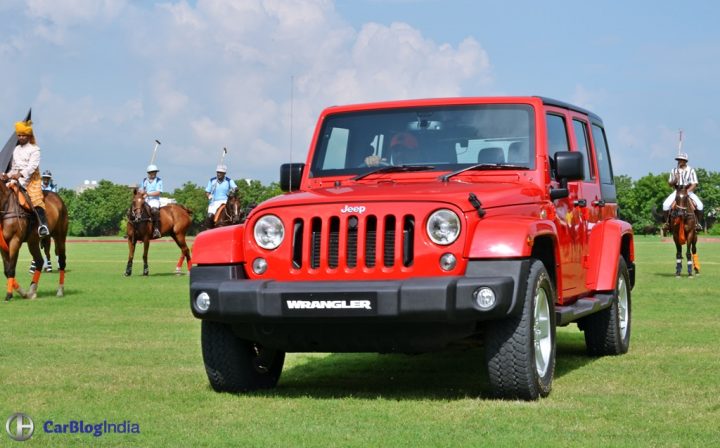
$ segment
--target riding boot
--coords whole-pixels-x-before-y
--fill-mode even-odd
[[[663,211],[663,230],[666,232],[670,231],[670,221],[669,219],[670,215],[670,211]]]
[[[206,230],[207,229],[212,229],[214,226],[214,214],[208,214],[203,224]]]
[[[37,206],[35,208],[39,221],[38,226],[38,233],[41,238],[49,237],[49,230],[47,224],[47,220],[44,208]]]
[[[152,207],[152,211],[153,233],[153,238],[159,238],[161,237],[161,233],[159,229],[159,225],[160,213],[159,209],[153,208]]]
[[[702,231],[703,229],[702,223],[703,219],[703,211],[701,210],[697,210],[697,209],[693,212],[695,213],[696,221],[696,227],[697,231]]]

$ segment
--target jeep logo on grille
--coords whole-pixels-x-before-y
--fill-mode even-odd
[[[364,206],[351,206],[345,205],[340,211],[340,213],[355,213],[362,214],[366,211],[366,207]]]

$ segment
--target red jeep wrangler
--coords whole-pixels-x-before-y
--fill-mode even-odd
[[[507,97],[499,98],[460,98],[399,101],[327,108],[320,116],[306,163],[281,166],[281,186],[287,193],[258,205],[243,224],[202,232],[195,241],[189,296],[193,314],[202,321],[202,351],[209,381],[214,390],[235,392],[275,387],[287,352],[387,352],[416,353],[438,350],[460,340],[476,340],[484,345],[491,389],[498,397],[533,399],[549,394],[555,369],[556,327],[575,322],[584,333],[589,355],[617,355],[628,351],[631,328],[631,290],[634,284],[634,249],[631,225],[617,219],[616,195],[604,127],[599,116],[566,103],[540,97]]]

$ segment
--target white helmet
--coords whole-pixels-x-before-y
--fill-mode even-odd
[[[216,172],[226,173],[227,171],[227,166],[222,164],[218,164],[220,165],[217,165]]]
[[[688,161],[688,157],[687,153],[681,152],[676,155],[675,160],[683,160],[687,162]]]
[[[147,171],[148,173],[152,172],[156,172],[159,171],[158,167],[154,164],[150,164],[149,166],[148,164]]]

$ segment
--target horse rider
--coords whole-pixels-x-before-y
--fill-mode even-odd
[[[687,164],[689,156],[685,153],[680,153],[674,158],[677,162],[677,167],[672,169],[667,183],[674,189],[663,203],[663,210],[665,222],[664,229],[669,231],[670,227],[669,215],[672,205],[675,199],[677,188],[686,187],[688,195],[695,205],[696,226],[698,231],[702,230],[701,221],[703,217],[703,204],[698,196],[693,191],[698,187],[698,179],[695,170]]]
[[[41,187],[41,178],[39,168],[41,157],[40,149],[36,144],[31,121],[21,121],[14,124],[17,137],[17,144],[13,152],[11,166],[9,172],[2,174],[2,179],[6,181],[10,187],[17,191],[18,187],[27,192],[31,205],[35,212],[38,219],[38,233],[41,238],[49,237],[49,232],[45,210],[44,198]]]
[[[216,176],[210,179],[205,190],[209,202],[205,227],[209,229],[213,227],[215,214],[220,207],[227,202],[229,196],[233,194],[237,187],[234,181],[226,176],[227,166],[221,164],[216,167]]]
[[[141,188],[143,191],[146,204],[150,207],[153,227],[153,238],[160,238],[161,234],[159,228],[160,210],[160,197],[163,190],[163,186],[162,179],[157,176],[159,169],[154,163],[147,166],[147,177],[142,180],[141,184]]]
[[[50,170],[45,170],[42,174],[42,182],[41,187],[42,191],[48,191],[57,193],[58,189],[56,184],[52,180],[52,174]]]

